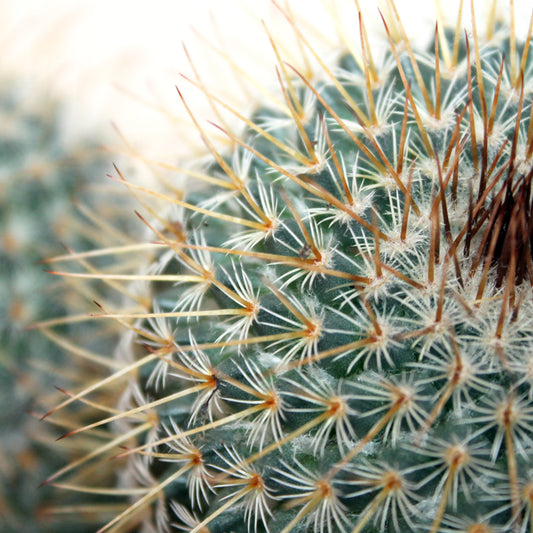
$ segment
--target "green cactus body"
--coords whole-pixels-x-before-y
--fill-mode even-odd
[[[533,475],[533,391],[532,204],[531,53],[506,26],[493,27],[494,35],[485,42],[477,29],[467,38],[459,31],[443,31],[426,53],[412,52],[394,10],[384,18],[391,45],[376,68],[361,24],[362,56],[343,55],[334,74],[313,82],[279,61],[285,109],[258,108],[241,137],[224,130],[236,147],[229,156],[218,154],[201,125],[196,124],[214,159],[200,178],[211,183],[182,197],[167,196],[175,211],[149,225],[156,235],[150,307],[141,313],[111,315],[131,322],[132,342],[120,346],[133,374],[120,414],[102,418],[97,426],[125,418],[121,455],[128,458],[124,476],[137,477],[141,497],[130,487],[131,503],[100,531],[113,530],[142,519],[159,530],[237,532],[532,531]],[[126,438],[126,431],[137,433],[135,442]]]

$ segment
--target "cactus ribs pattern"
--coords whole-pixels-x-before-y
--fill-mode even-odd
[[[85,457],[108,469],[111,463],[102,460],[112,452],[133,483],[112,489],[62,484],[73,490],[110,491],[133,498],[99,531],[116,531],[140,521],[160,531],[376,532],[393,531],[533,531],[533,297],[533,226],[531,188],[533,153],[531,27],[524,42],[517,39],[512,5],[505,24],[489,19],[487,36],[479,29],[472,1],[473,32],[463,34],[460,9],[455,29],[439,20],[431,47],[425,53],[413,50],[392,0],[381,14],[389,43],[379,64],[372,55],[362,13],[358,12],[360,53],[345,53],[333,72],[323,63],[290,15],[286,15],[307,55],[318,62],[324,76],[317,80],[285,62],[272,39],[283,101],[278,107],[264,106],[248,120],[208,91],[199,80],[192,80],[216,106],[224,106],[247,123],[244,136],[217,125],[234,146],[230,155],[219,153],[183,99],[213,161],[194,175],[207,186],[185,194],[152,192],[129,183],[117,168],[117,178],[139,195],[164,201],[173,208],[142,219],[157,239],[143,245],[156,259],[137,279],[147,281],[151,295],[148,307],[134,311],[102,311],[97,317],[120,322],[130,331],[119,350],[127,363],[113,375],[64,401],[62,406],[130,375],[119,409],[105,407],[109,414],[68,434],[68,438],[115,423],[121,430]]]

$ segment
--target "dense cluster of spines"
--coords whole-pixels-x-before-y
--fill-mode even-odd
[[[433,46],[427,53],[414,53],[392,1],[382,17],[390,45],[378,68],[372,56],[363,19],[359,12],[361,54],[343,56],[335,73],[319,60],[325,76],[313,81],[283,61],[273,40],[284,106],[257,110],[243,136],[217,125],[235,145],[231,156],[220,154],[183,100],[212,158],[212,163],[194,176],[208,185],[185,194],[153,192],[128,182],[118,168],[116,177],[133,191],[174,206],[163,214],[145,204],[154,219],[139,215],[156,237],[151,243],[123,247],[124,254],[141,249],[154,254],[152,266],[132,279],[149,282],[150,304],[142,309],[96,312],[91,319],[117,321],[131,331],[118,350],[125,364],[113,375],[67,398],[61,408],[78,400],[89,402],[89,393],[125,379],[128,383],[119,409],[96,404],[106,415],[65,435],[69,438],[116,423],[121,428],[114,437],[48,480],[72,490],[132,497],[132,501],[99,531],[117,531],[138,520],[159,530],[204,531],[347,531],[532,531],[533,336],[531,187],[533,146],[530,29],[524,44],[516,41],[513,9],[509,10],[511,31],[491,20],[486,43],[477,25],[472,1],[473,34],[451,31],[437,24]],[[115,489],[57,482],[58,475],[114,454],[130,483]],[[290,15],[286,15],[308,55],[319,58]],[[60,259],[85,261],[89,254],[73,254]],[[213,105],[222,103],[204,89]]]

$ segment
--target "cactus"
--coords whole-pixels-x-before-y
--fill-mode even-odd
[[[247,124],[239,136],[224,126],[215,126],[234,143],[230,154],[219,152],[184,100],[184,104],[211,155],[211,162],[192,174],[205,185],[183,194],[152,192],[128,182],[119,170],[117,179],[145,199],[163,200],[170,208],[139,215],[156,238],[138,247],[155,256],[150,266],[135,277],[149,286],[150,304],[141,310],[101,308],[92,318],[120,322],[128,330],[116,351],[123,366],[108,378],[70,396],[60,406],[88,400],[90,392],[112,385],[122,393],[121,404],[64,437],[115,427],[113,435],[84,458],[101,468],[117,465],[119,488],[61,482],[54,475],[48,482],[71,490],[116,495],[124,506],[100,531],[118,531],[138,523],[149,530],[302,532],[467,531],[533,531],[533,322],[533,242],[531,185],[533,160],[531,26],[524,42],[518,40],[512,6],[505,24],[491,17],[485,37],[471,3],[472,33],[461,32],[461,10],[455,30],[439,20],[431,46],[424,52],[412,48],[392,0],[382,15],[389,46],[380,61],[373,57],[363,17],[359,14],[360,53],[344,53],[333,71],[321,61],[322,78],[311,78],[283,61],[273,40],[283,104],[259,107],[250,119],[226,106]],[[305,35],[287,13],[303,49],[318,59]],[[215,105],[225,105],[198,81],[192,80]]]
[[[50,527],[42,520],[44,507],[50,504],[51,490],[38,490],[39,484],[69,456],[69,445],[59,450],[45,444],[52,440],[52,432],[29,414],[38,396],[49,395],[51,377],[61,375],[61,367],[68,367],[55,344],[38,332],[26,329],[33,321],[62,313],[65,309],[57,285],[37,262],[63,249],[57,243],[58,235],[63,239],[72,238],[72,198],[95,174],[104,172],[104,159],[94,143],[80,142],[78,146],[64,138],[62,107],[37,94],[26,85],[10,78],[3,78],[0,94],[0,262],[1,266],[0,287],[0,424],[2,434],[0,438],[0,529],[5,532],[24,531],[30,533],[69,530],[56,524]],[[89,246],[87,237],[79,231],[75,241],[81,246]],[[84,371],[89,373],[89,365],[84,365]]]

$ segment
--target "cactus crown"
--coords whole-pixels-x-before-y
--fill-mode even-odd
[[[125,366],[102,385],[132,374],[120,410],[72,433],[77,433],[128,420],[112,443],[129,447],[120,453],[139,486],[123,491],[137,498],[100,531],[116,530],[133,519],[183,531],[459,531],[531,531],[533,495],[532,432],[533,415],[532,180],[531,26],[525,44],[516,41],[512,8],[510,28],[490,22],[487,40],[478,30],[472,1],[473,31],[469,37],[440,23],[429,51],[413,51],[392,1],[383,18],[390,45],[379,66],[372,55],[363,18],[359,12],[361,55],[344,54],[334,73],[322,64],[325,76],[314,81],[282,60],[274,43],[284,104],[257,109],[243,136],[218,126],[235,144],[231,155],[219,154],[204,129],[189,111],[213,159],[196,177],[210,186],[163,198],[173,209],[146,222],[156,236],[154,264],[137,278],[150,281],[150,306],[140,312],[102,312],[100,316],[126,322],[134,341],[121,345]],[[309,42],[288,14],[302,45],[313,55]],[[101,444],[87,459],[103,458],[110,448]],[[92,386],[64,402],[82,399],[97,386]]]

